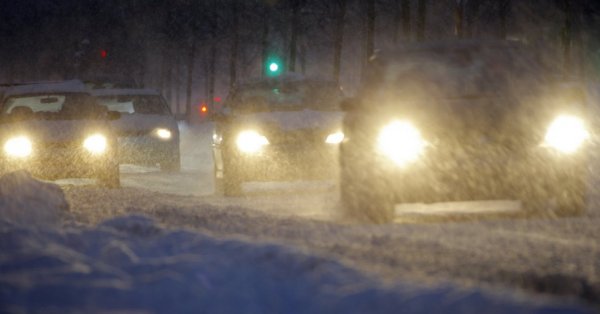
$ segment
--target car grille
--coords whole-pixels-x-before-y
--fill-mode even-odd
[[[308,129],[301,129],[299,130],[290,131],[284,132],[280,132],[276,134],[271,135],[269,138],[272,144],[279,145],[298,145],[321,144],[325,142],[326,134],[322,130]]]

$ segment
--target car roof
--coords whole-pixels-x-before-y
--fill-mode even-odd
[[[149,89],[131,89],[95,89],[91,91],[92,95],[97,97],[102,96],[122,96],[129,95],[127,96],[139,95],[160,96],[161,94],[157,90]]]
[[[388,61],[396,60],[400,60],[408,54],[417,55],[421,53],[434,52],[439,52],[443,53],[448,51],[457,50],[475,50],[483,48],[503,50],[510,49],[521,49],[526,48],[526,45],[517,41],[497,40],[462,39],[464,40],[442,40],[405,44],[381,51],[376,52],[371,58],[372,60],[377,59]]]
[[[310,82],[320,82],[328,84],[335,84],[335,81],[329,79],[317,77],[308,77],[301,74],[295,73],[288,73],[275,77],[253,78],[239,83],[238,87],[251,86],[261,85],[265,85],[277,83]]]
[[[39,82],[27,84],[13,86],[7,88],[4,94],[5,97],[16,95],[38,94],[51,93],[89,93],[86,89],[84,84],[78,80],[71,80],[69,81],[47,82]]]

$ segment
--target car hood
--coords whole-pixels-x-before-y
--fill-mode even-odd
[[[300,111],[279,111],[267,112],[243,115],[234,118],[234,123],[241,125],[269,127],[275,128],[285,132],[290,131],[294,131],[306,129],[334,129],[340,127],[344,113],[340,111],[328,111],[306,110]]]
[[[177,124],[175,120],[172,116],[164,115],[142,114],[122,114],[120,118],[110,122],[118,135],[124,135],[147,134],[157,128],[166,128],[174,131],[178,130]]]
[[[104,121],[80,120],[67,120],[61,121],[51,120],[30,120],[11,123],[0,124],[0,138],[5,139],[14,136],[26,136],[35,141],[48,142],[66,142],[80,139],[92,133],[102,133],[109,137],[112,133],[110,126]]]

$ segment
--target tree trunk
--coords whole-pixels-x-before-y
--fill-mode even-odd
[[[299,20],[300,8],[300,0],[291,0],[292,10],[292,14],[291,23],[290,27],[291,31],[289,47],[289,63],[288,68],[290,72],[295,72],[296,61],[297,55],[297,46],[300,18]]]
[[[562,3],[564,18],[564,23],[562,31],[561,37],[563,52],[563,70],[565,76],[569,76],[572,72],[571,63],[571,48],[572,44],[573,36],[572,6],[570,0],[563,0]]]
[[[463,28],[464,20],[465,4],[465,0],[456,0],[455,9],[455,36],[459,38],[463,38],[464,36]]]
[[[500,3],[499,13],[500,17],[500,21],[499,38],[501,39],[505,39],[507,38],[508,30],[508,19],[510,14],[511,8],[511,0],[502,0]],[[568,0],[564,0],[567,1],[568,3]]]
[[[181,74],[181,58],[179,53],[177,53],[175,61],[175,103],[176,113],[179,115],[181,112],[180,104],[180,100]]]
[[[401,0],[402,16],[402,25],[404,40],[409,41],[410,41],[411,37],[411,23],[410,4],[410,0]]]
[[[344,32],[344,26],[345,18],[347,7],[347,0],[340,0],[336,3],[338,3],[336,21],[334,35],[334,45],[333,68],[333,77],[336,83],[340,84],[339,83],[341,68],[341,59],[343,46]]]
[[[236,84],[237,78],[237,61],[238,57],[239,35],[239,11],[238,7],[239,5],[238,0],[232,0],[232,14],[233,18],[232,23],[232,38],[229,67],[230,69],[230,79],[229,84],[230,90]]]
[[[465,9],[465,18],[464,35],[469,38],[473,37],[474,31],[474,24],[475,20],[479,13],[479,9],[481,4],[481,1],[468,1],[468,2]]]
[[[427,0],[420,0],[418,1],[417,16],[417,31],[416,36],[418,41],[424,41],[425,37],[426,15],[427,11],[426,4]]]
[[[266,73],[266,63],[268,58],[269,44],[269,19],[270,15],[268,10],[270,8],[265,8],[263,19],[263,25],[261,37],[261,52],[262,58],[260,66],[261,68],[261,76],[264,76]]]
[[[375,8],[375,0],[367,0],[367,7],[366,40],[366,56],[367,60],[373,55],[374,51],[375,22],[376,15]]]
[[[193,76],[193,72],[195,64],[195,56],[196,42],[194,37],[192,36],[189,50],[188,55],[187,73],[186,96],[186,107],[185,109],[186,119],[190,124],[192,121],[192,96]]]

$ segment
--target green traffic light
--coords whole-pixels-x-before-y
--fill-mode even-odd
[[[270,56],[267,60],[266,59],[264,64],[265,68],[265,74],[270,77],[274,77],[278,76],[283,73],[283,68],[281,60],[276,56]]]

